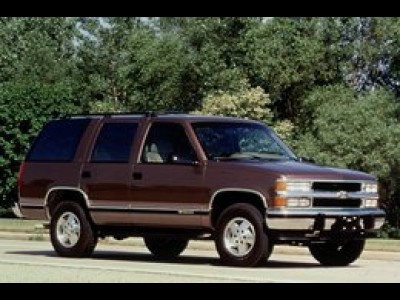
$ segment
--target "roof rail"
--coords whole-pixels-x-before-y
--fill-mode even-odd
[[[129,112],[114,112],[94,113],[84,113],[70,114],[62,116],[62,118],[80,117],[84,117],[89,116],[87,117],[94,116],[110,117],[112,116],[125,115],[129,116],[130,115],[143,115],[147,117],[155,117],[159,115],[172,114],[187,114],[187,112],[177,111],[131,111]]]

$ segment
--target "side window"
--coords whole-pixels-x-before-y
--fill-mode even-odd
[[[174,161],[183,163],[187,162],[188,163],[196,160],[196,155],[194,150],[189,141],[184,129],[180,124],[172,123],[154,123],[150,129],[145,142],[141,157],[141,162],[150,163],[170,163]]]
[[[91,162],[119,163],[123,163],[128,162],[137,128],[137,124],[133,123],[105,123],[101,129],[94,147],[91,158]]]
[[[52,161],[67,162],[73,159],[81,138],[90,121],[89,119],[68,119],[64,120],[59,120],[51,121],[45,125],[41,132],[34,142],[26,158],[27,161]]]

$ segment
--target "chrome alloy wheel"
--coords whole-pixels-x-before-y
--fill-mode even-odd
[[[80,238],[81,232],[81,226],[79,218],[75,214],[71,212],[64,212],[60,217],[57,222],[57,238],[61,245],[66,248],[71,248],[75,246],[78,242]]]
[[[236,217],[230,221],[226,226],[224,232],[224,245],[226,249],[232,255],[236,257],[243,257],[250,253],[254,246],[256,242],[256,234],[255,229],[251,222],[244,218],[240,217]]]

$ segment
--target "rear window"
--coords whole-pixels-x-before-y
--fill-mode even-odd
[[[103,126],[99,134],[95,145],[92,153],[91,162],[117,163],[121,163],[128,162],[133,142],[137,128],[137,124],[133,123],[107,123],[103,125]]]
[[[75,120],[59,120],[51,121],[45,125],[41,132],[34,142],[27,156],[27,161],[52,161],[67,162],[73,160],[77,148],[83,133],[87,127],[90,121],[89,119],[79,119]]]

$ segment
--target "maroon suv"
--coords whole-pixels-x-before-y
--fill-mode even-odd
[[[179,255],[186,247],[190,239],[214,239],[219,256],[225,264],[240,266],[254,266],[267,260],[275,244],[294,244],[308,246],[312,255],[323,265],[347,265],[355,261],[363,251],[366,238],[374,235],[384,222],[384,212],[378,208],[377,178],[363,172],[321,166],[302,161],[263,123],[235,118],[176,114],[142,114],[73,116],[48,122],[35,140],[21,167],[19,179],[20,209],[24,217],[31,219],[50,220],[51,243],[59,256],[84,257],[91,255],[99,238],[110,236],[121,239],[133,236],[142,236],[150,252],[161,259],[170,259]]]

